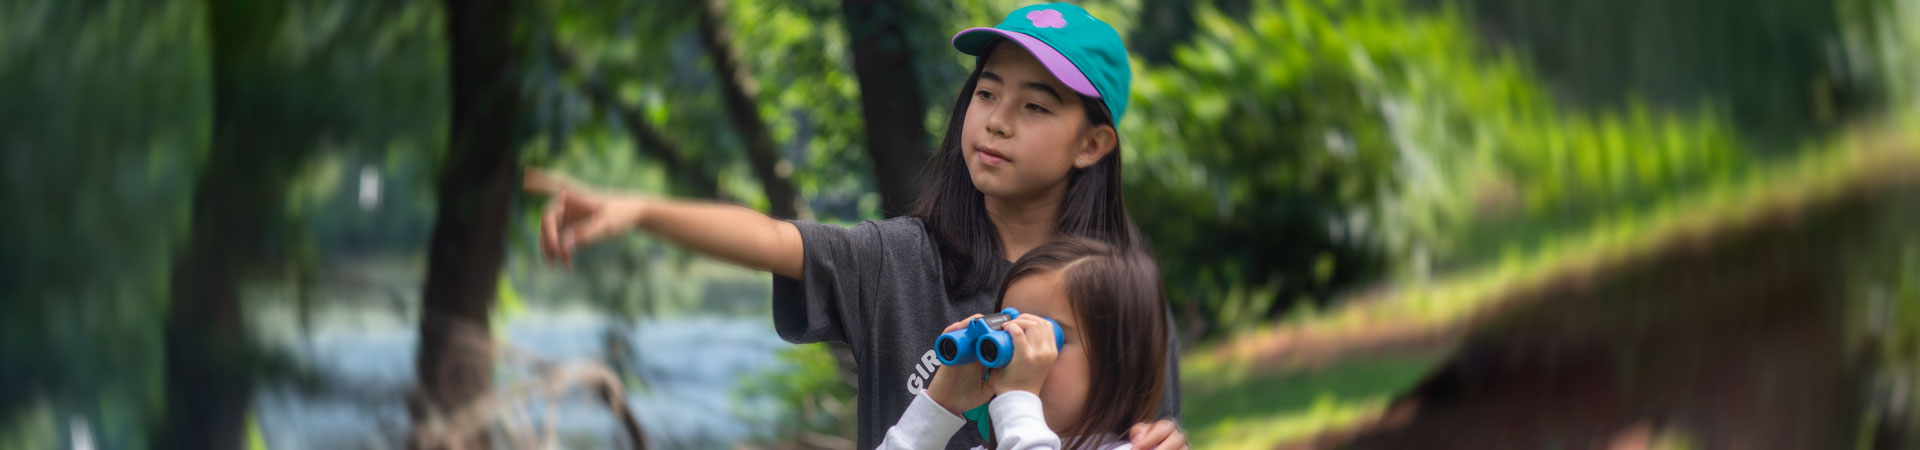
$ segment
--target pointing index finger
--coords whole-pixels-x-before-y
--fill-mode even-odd
[[[523,189],[528,192],[552,196],[566,191],[569,187],[569,182],[563,177],[539,169],[529,168],[524,171],[522,182]]]

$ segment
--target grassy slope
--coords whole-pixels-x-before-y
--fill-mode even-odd
[[[1309,317],[1293,317],[1275,327],[1258,330],[1189,352],[1184,361],[1185,425],[1197,443],[1208,448],[1268,448],[1377,416],[1394,394],[1412,386],[1444,356],[1459,333],[1505,304],[1542,299],[1541,291],[1571,279],[1588,280],[1603,276],[1610,268],[1655,256],[1661,248],[1712,239],[1714,232],[1793,214],[1803,205],[1829,200],[1848,190],[1920,179],[1920,119],[1905,119],[1890,127],[1848,134],[1825,149],[1765,166],[1740,179],[1716,184],[1637,211],[1625,213],[1522,254],[1510,254],[1480,268],[1423,285],[1403,286],[1350,302],[1346,307]]]

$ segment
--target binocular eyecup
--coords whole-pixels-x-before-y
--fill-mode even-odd
[[[1021,313],[1017,309],[1009,307],[996,314],[990,314],[970,321],[966,328],[940,335],[936,340],[935,353],[941,363],[948,366],[978,362],[989,368],[1002,368],[1011,361],[1014,350],[1012,336],[1003,329],[1005,323],[1018,318]],[[1051,325],[1055,338],[1056,349],[1064,344],[1064,333],[1059,324],[1051,319],[1044,319]]]

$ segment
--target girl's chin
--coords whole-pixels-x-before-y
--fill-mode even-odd
[[[982,175],[976,174],[972,176],[973,187],[988,197],[1002,201],[1022,202],[1040,199],[1049,192],[1044,188],[1030,188],[1022,189],[1016,184],[1004,178],[1012,174],[992,174]]]
[[[999,199],[1016,198],[1018,197],[1017,193],[1006,187],[1004,181],[993,175],[981,175],[976,173],[972,178],[974,187],[985,195],[991,197]]]
[[[985,194],[994,195],[998,190],[998,180],[994,180],[991,175],[984,174],[979,170],[972,170],[969,175],[974,188]]]

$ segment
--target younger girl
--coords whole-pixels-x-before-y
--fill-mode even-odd
[[[1167,327],[1164,296],[1154,262],[1141,253],[1125,251],[1085,238],[1064,238],[1032,250],[1015,263],[1000,294],[1000,305],[1021,310],[1019,317],[1002,325],[1014,341],[1012,359],[1003,369],[993,369],[983,381],[981,363],[942,367],[934,376],[931,386],[914,400],[880,446],[885,449],[939,448],[964,422],[961,413],[987,402],[997,449],[1100,449],[1131,448],[1121,434],[1132,424],[1153,417],[1167,383],[1163,375]],[[1067,339],[1057,348],[1052,326],[1041,318],[1056,320]],[[949,326],[946,331],[962,329],[976,315]]]
[[[794,343],[839,342],[849,345],[858,364],[858,444],[863,449],[878,446],[889,422],[901,416],[915,395],[927,387],[938,361],[924,337],[947,324],[972,314],[994,311],[994,292],[1011,261],[1057,236],[1080,236],[1122,248],[1143,246],[1123,204],[1118,134],[1114,127],[1125,113],[1130,75],[1128,57],[1116,31],[1080,8],[1066,3],[1020,7],[996,27],[967,29],[952,37],[957,50],[976,57],[975,66],[953,102],[947,130],[925,180],[916,209],[905,216],[846,228],[804,221],[778,220],[744,207],[591,191],[531,170],[526,179],[527,189],[552,195],[541,225],[541,251],[551,259],[566,261],[580,246],[637,228],[709,256],[773,273],[773,323],[780,337]],[[1144,447],[1182,448],[1185,442],[1170,420],[1141,425],[1134,444]],[[1177,369],[1169,363],[1161,412],[1138,420],[1171,417],[1178,413]],[[948,448],[965,449],[982,442],[978,433],[958,433]],[[1165,342],[1163,354],[1175,351],[1173,343]]]

